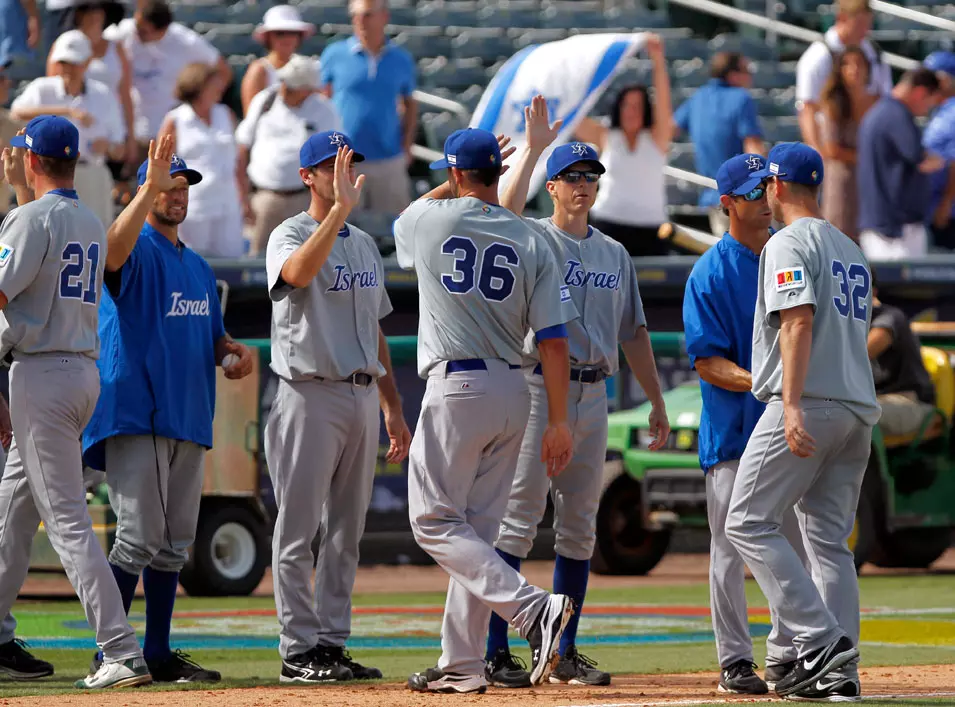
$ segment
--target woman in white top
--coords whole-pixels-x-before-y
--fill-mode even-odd
[[[104,83],[117,98],[122,109],[124,123],[126,127],[126,139],[124,161],[129,164],[136,163],[137,151],[133,127],[134,113],[131,93],[132,79],[131,67],[124,50],[117,42],[106,39],[103,34],[105,28],[122,20],[124,13],[124,9],[121,3],[108,0],[92,0],[73,7],[72,27],[82,32],[89,39],[93,54],[86,71],[86,77]],[[47,75],[53,75],[52,55],[47,58]]]
[[[647,87],[636,85],[624,87],[617,96],[611,112],[609,127],[591,118],[585,118],[575,132],[576,139],[596,145],[606,172],[601,178],[597,199],[591,213],[591,221],[595,227],[623,244],[631,255],[665,255],[669,247],[657,237],[658,227],[668,220],[666,208],[666,189],[664,171],[674,131],[670,84],[661,37],[650,35],[645,46],[653,63],[653,81],[654,99],[651,103]]]
[[[268,52],[267,56],[257,59],[251,63],[242,80],[240,93],[243,115],[247,113],[249,105],[256,94],[265,89],[278,83],[277,71],[284,66],[296,52],[306,38],[314,34],[316,29],[313,24],[303,21],[297,9],[289,5],[279,5],[271,8],[264,15],[262,24],[257,27],[253,35],[255,39],[264,45]]]
[[[173,137],[176,154],[204,176],[202,181],[190,188],[188,210],[185,221],[179,226],[179,235],[183,242],[204,257],[236,258],[244,255],[243,219],[247,188],[244,166],[240,162],[234,135],[236,124],[235,117],[227,106],[219,103],[226,86],[216,66],[194,62],[184,68],[177,81],[176,97],[182,103],[167,114],[160,129],[157,140],[168,134]]]

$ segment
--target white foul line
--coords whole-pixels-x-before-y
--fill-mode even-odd
[[[677,707],[682,706],[686,707],[703,705],[722,704],[741,704],[740,699],[721,699],[659,701],[610,703],[600,703],[589,705],[566,705],[560,707]],[[930,692],[917,694],[897,694],[863,695],[862,700],[928,699],[938,697],[950,697],[955,696],[955,692]],[[747,703],[788,703],[783,698],[751,698],[746,700]]]

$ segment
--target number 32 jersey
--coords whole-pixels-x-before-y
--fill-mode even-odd
[[[422,378],[441,361],[495,357],[515,366],[521,365],[524,338],[528,330],[536,332],[571,321],[578,315],[552,252],[524,220],[501,206],[490,205],[471,197],[442,200],[420,199],[409,206],[396,221],[394,229],[399,266],[417,271],[419,298],[418,368]]]
[[[0,317],[0,359],[12,351],[28,354],[53,352],[78,353],[97,358],[99,353],[98,308],[103,281],[107,244],[105,229],[98,217],[69,190],[56,190],[9,212],[0,229],[0,289],[9,301]]]
[[[807,304],[814,306],[812,344],[803,397],[830,399],[843,403],[867,424],[874,425],[881,415],[867,353],[867,340],[872,308],[872,281],[867,261],[858,245],[825,220],[803,217],[776,233],[762,250],[759,267],[760,287],[758,293],[753,334],[753,394],[764,403],[782,394],[783,375],[780,346],[780,311]]]

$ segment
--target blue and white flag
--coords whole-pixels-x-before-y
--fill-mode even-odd
[[[590,111],[628,59],[644,46],[646,34],[611,34],[583,34],[544,44],[528,46],[510,58],[499,70],[486,89],[469,125],[512,137],[511,144],[520,151],[525,143],[524,107],[530,105],[533,97],[539,94],[546,98],[551,122],[562,118],[564,122],[558,137],[543,155],[531,179],[529,197],[535,196],[545,181],[545,164],[551,150],[570,139],[579,123]],[[508,171],[501,178],[502,192],[512,172]]]

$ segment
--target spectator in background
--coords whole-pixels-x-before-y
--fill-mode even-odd
[[[879,100],[863,118],[858,135],[857,162],[860,244],[867,257],[874,261],[897,260],[925,256],[927,252],[927,232],[924,221],[931,198],[929,174],[943,168],[946,162],[938,155],[927,153],[922,146],[921,131],[914,119],[927,115],[938,102],[940,95],[938,77],[930,69],[920,68],[905,73],[890,95]]]
[[[29,58],[33,56],[33,50],[39,45],[41,28],[37,0],[0,0],[0,54],[14,59],[21,57]]]
[[[766,154],[756,105],[748,90],[752,85],[752,70],[748,59],[741,54],[732,52],[720,52],[713,57],[711,63],[711,79],[679,107],[674,116],[676,127],[687,133],[694,145],[696,172],[714,179],[722,163],[741,153]],[[706,189],[701,192],[699,205],[709,208],[710,227],[714,236],[722,237],[729,227],[729,219],[721,205],[719,191],[712,189]]]
[[[124,20],[116,27],[107,30],[107,38],[120,42],[132,66],[132,95],[135,114],[134,130],[139,149],[136,164],[146,159],[149,141],[155,138],[166,114],[176,105],[175,88],[178,77],[184,67],[192,63],[203,63],[216,66],[224,85],[228,85],[232,76],[231,69],[215,48],[193,30],[174,22],[172,12],[165,0],[140,0],[133,18]]]
[[[822,41],[817,41],[809,46],[798,61],[796,76],[796,104],[803,141],[822,153],[819,126],[822,92],[833,71],[834,56],[841,53],[849,46],[859,46],[865,54],[871,68],[868,87],[869,92],[878,96],[888,95],[892,89],[891,67],[882,60],[881,53],[867,37],[872,25],[872,13],[867,0],[838,0],[836,4],[836,17],[834,25],[826,32]]]
[[[241,87],[241,101],[244,116],[254,96],[263,90],[278,83],[277,71],[282,68],[297,51],[305,39],[313,35],[316,30],[315,25],[303,21],[297,9],[289,5],[277,5],[266,11],[262,23],[255,30],[253,37],[264,45],[268,53],[265,57],[259,58],[250,64],[242,80]]]
[[[353,141],[356,148],[366,159],[355,167],[358,173],[366,175],[361,207],[392,214],[402,212],[411,200],[411,183],[407,168],[411,161],[410,150],[416,136],[418,112],[412,93],[416,86],[415,62],[408,51],[390,42],[384,32],[389,16],[386,0],[350,0],[349,6],[354,34],[349,39],[333,43],[326,48],[320,60],[323,89],[333,101],[342,119],[342,129]]]
[[[247,172],[252,191],[250,201],[253,222],[249,255],[256,256],[264,251],[272,231],[285,220],[307,209],[310,202],[310,193],[299,175],[299,150],[309,136],[317,132],[341,129],[341,122],[332,102],[316,92],[319,82],[318,70],[313,60],[297,55],[278,71],[279,85],[265,90],[255,96],[245,117],[235,132],[242,162],[248,164]]]
[[[878,99],[867,90],[870,72],[869,62],[861,48],[850,45],[838,56],[831,76],[823,90],[820,100],[823,118],[820,134],[821,153],[824,158],[825,177],[822,187],[822,205],[823,217],[858,243],[858,191],[856,177],[856,150],[858,129],[863,117]]]
[[[55,115],[67,117],[79,130],[79,160],[75,170],[75,188],[80,198],[100,219],[107,229],[114,219],[113,182],[111,174],[105,163],[108,153],[121,154],[126,136],[120,107],[117,99],[104,84],[86,77],[86,67],[92,55],[90,40],[80,30],[69,30],[56,39],[50,57],[55,75],[38,78],[31,82],[14,101],[11,107],[13,118],[25,122],[41,115]]]
[[[932,203],[927,214],[932,223],[933,245],[955,251],[955,52],[934,52],[927,57],[923,65],[936,73],[939,78],[945,98],[944,102],[928,124],[923,135],[923,146],[929,151],[939,155],[948,162],[947,169],[931,174],[932,188]]]
[[[10,116],[9,111],[0,107],[0,153],[4,147],[9,147],[11,138],[15,136],[21,124]],[[9,98],[12,80],[7,76],[6,71],[12,61],[11,57],[0,53],[0,106],[5,106]],[[11,207],[13,196],[13,191],[5,181],[0,167],[0,219],[5,216]],[[0,456],[0,462],[4,458]]]
[[[238,258],[244,254],[243,223],[244,207],[247,203],[247,178],[244,165],[239,158],[234,134],[236,127],[235,118],[230,108],[219,102],[226,87],[215,66],[201,63],[187,65],[181,73],[176,86],[176,97],[182,104],[167,114],[159,133],[160,138],[168,134],[172,137],[176,155],[201,174],[204,179],[189,188],[188,212],[178,231],[180,239],[203,257]]]
[[[653,64],[653,85],[655,101],[651,101],[647,87],[636,85],[624,87],[618,94],[612,107],[609,127],[589,117],[582,120],[575,132],[576,139],[593,144],[597,149],[606,171],[602,178],[596,201],[591,211],[591,222],[595,227],[624,245],[631,255],[665,255],[669,249],[657,234],[659,227],[668,220],[664,171],[673,135],[673,119],[670,84],[662,39],[656,35],[649,35],[645,46]]]

